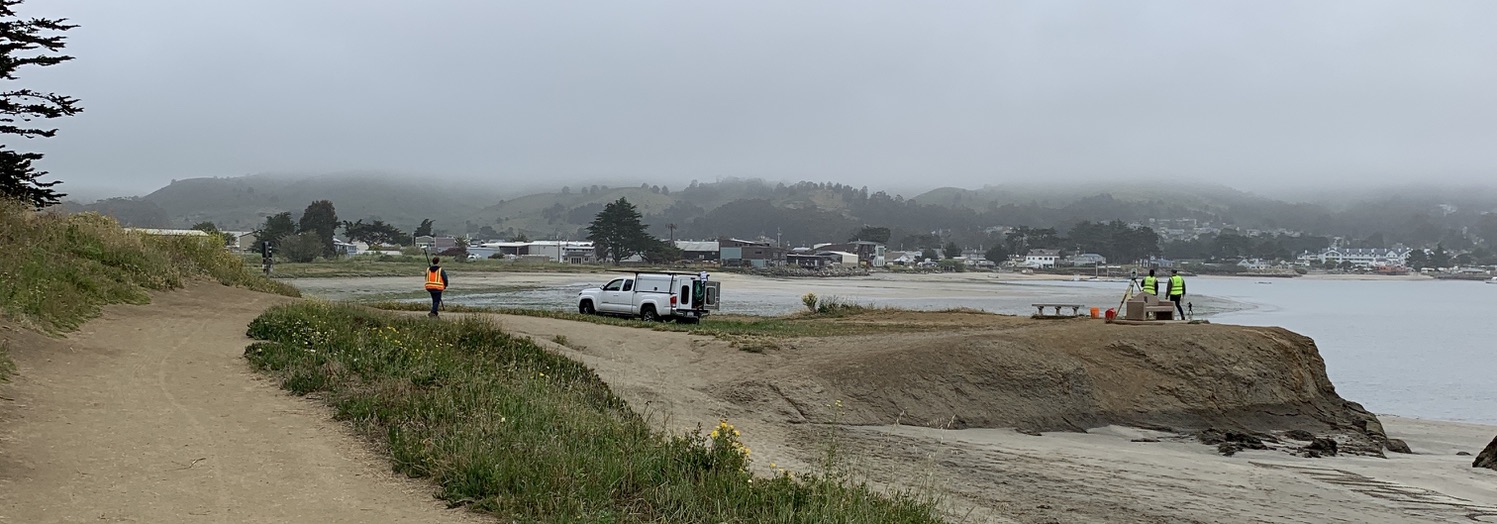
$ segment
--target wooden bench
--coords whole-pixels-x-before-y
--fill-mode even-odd
[[[1037,308],[1038,311],[1037,316],[1045,316],[1044,313],[1045,308],[1055,308],[1055,316],[1061,316],[1061,308],[1070,308],[1074,311],[1072,316],[1079,316],[1079,310],[1085,306],[1077,304],[1065,304],[1043,303],[1032,304],[1032,306]]]

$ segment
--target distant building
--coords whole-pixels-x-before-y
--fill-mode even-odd
[[[541,241],[511,242],[490,242],[479,245],[477,249],[469,248],[472,253],[485,253],[484,258],[498,254],[505,258],[543,262],[547,261],[574,264],[586,264],[598,262],[594,243],[590,241],[574,241],[545,240]]]
[[[835,265],[850,266],[856,266],[860,265],[860,258],[858,254],[846,251],[822,250],[816,254],[827,257],[833,261]]]
[[[839,263],[841,258],[840,256],[829,253],[821,253],[810,251],[799,251],[786,254],[786,264],[808,269],[820,269],[830,267]]]
[[[252,232],[240,232],[236,233],[234,241],[230,245],[231,250],[242,252],[254,252],[258,247],[258,237],[256,233]]]
[[[922,252],[918,251],[887,251],[885,255],[887,264],[899,265],[903,266],[908,265],[913,265],[917,263],[921,260]]]
[[[1054,268],[1059,258],[1059,250],[1041,249],[1032,249],[1026,254],[1023,265],[1033,268]]]
[[[1392,248],[1351,248],[1333,247],[1324,249],[1320,254],[1310,256],[1321,263],[1332,262],[1338,264],[1348,262],[1357,267],[1406,266],[1408,257],[1413,250],[1400,244]]]
[[[682,259],[694,262],[715,262],[719,260],[720,254],[720,245],[718,241],[689,241],[683,240],[675,242],[675,246],[682,251]]]
[[[1273,264],[1260,258],[1252,258],[1250,259],[1242,259],[1236,264],[1241,268],[1253,270],[1267,269],[1273,266]]]
[[[358,254],[360,251],[359,247],[353,243],[340,240],[335,238],[334,241],[334,251],[340,256],[350,256]]]
[[[813,247],[819,251],[831,251],[854,253],[861,262],[872,267],[883,267],[886,263],[886,248],[884,244],[868,241],[854,241],[845,243],[833,244],[819,244]]]
[[[1098,254],[1092,253],[1086,253],[1073,256],[1069,259],[1072,266],[1085,266],[1087,267],[1105,265],[1107,262],[1106,258]]]
[[[785,257],[785,251],[769,242],[725,238],[719,240],[719,259],[724,267],[770,267],[783,265]]]

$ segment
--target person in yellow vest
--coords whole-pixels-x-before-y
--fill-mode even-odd
[[[431,294],[431,308],[429,316],[434,317],[438,316],[438,310],[441,304],[443,291],[448,287],[448,277],[445,271],[439,266],[440,259],[435,257],[431,259],[431,264],[426,273],[425,289]]]
[[[1145,293],[1158,296],[1158,279],[1156,276],[1154,269],[1150,269],[1147,276],[1143,279],[1142,286],[1142,291]]]
[[[1172,275],[1169,280],[1168,293],[1169,298],[1175,305],[1179,314],[1178,319],[1185,319],[1185,312],[1182,304],[1185,293],[1185,282],[1183,276],[1179,275],[1178,270],[1172,270]]]

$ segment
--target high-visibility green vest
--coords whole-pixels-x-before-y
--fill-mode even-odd
[[[1143,290],[1148,293],[1157,295],[1158,280],[1154,275],[1144,277],[1143,282]]]
[[[1170,277],[1170,285],[1169,294],[1170,296],[1179,295],[1183,295],[1184,291],[1184,278],[1178,274]]]

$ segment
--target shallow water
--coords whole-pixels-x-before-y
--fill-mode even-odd
[[[1199,279],[1201,292],[1252,304],[1255,308],[1218,315],[1212,320],[1229,323],[1280,326],[1314,338],[1326,362],[1330,377],[1343,397],[1360,402],[1372,412],[1427,418],[1497,424],[1497,384],[1492,378],[1497,365],[1497,345],[1493,344],[1497,314],[1497,286],[1470,281],[1343,281],[1296,279],[1276,280],[1270,285],[1257,284],[1247,279]]]

